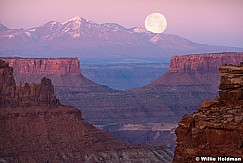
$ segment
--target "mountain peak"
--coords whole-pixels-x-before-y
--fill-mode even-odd
[[[72,18],[60,24],[62,24],[62,25],[66,24],[70,22],[81,22],[82,19],[84,19],[79,16],[76,16]]]
[[[80,20],[84,19],[79,16],[76,16],[72,18],[67,21],[82,21]]]
[[[93,23],[87,19],[85,19],[79,16],[76,16],[72,18],[62,23],[63,24],[61,25],[66,24],[70,22],[74,22],[77,23],[86,22]]]

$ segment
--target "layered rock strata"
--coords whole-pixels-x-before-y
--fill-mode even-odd
[[[180,56],[176,56],[171,59],[171,63],[167,73],[159,78],[151,84],[142,88],[134,89],[125,92],[112,90],[108,88],[90,81],[80,74],[79,65],[77,58],[40,59],[12,58],[5,58],[19,71],[19,76],[14,69],[14,76],[18,79],[17,82],[26,80],[27,81],[35,82],[46,76],[51,79],[56,87],[57,96],[63,103],[67,104],[74,105],[82,110],[85,119],[94,124],[101,124],[118,123],[162,122],[174,122],[178,121],[180,117],[186,113],[192,112],[196,108],[202,99],[209,98],[214,98],[217,94],[217,87],[219,83],[219,76],[216,72],[219,67],[225,63],[239,64],[243,59],[243,53],[235,53],[204,54],[200,54]],[[41,64],[42,68],[36,68],[34,63]],[[26,70],[22,67],[29,67]]]
[[[243,62],[240,62],[242,63],[238,66],[230,65],[225,65],[220,68],[221,78],[221,83],[219,87],[220,91],[219,90],[220,100],[227,101],[234,101],[243,100]]]
[[[177,56],[172,57],[170,62],[170,66],[166,74],[162,76],[149,85],[149,87],[153,87],[162,85],[173,86],[189,86],[187,85],[194,86],[201,86],[201,88],[212,88],[206,91],[217,92],[220,81],[220,77],[218,73],[218,69],[224,64],[232,64],[236,65],[243,61],[243,53],[229,52],[224,53],[204,54],[193,54],[189,55]]]
[[[46,75],[51,74],[61,75],[72,74],[80,75],[81,74],[80,65],[78,59],[79,58],[30,58],[10,57],[6,57],[4,58],[0,58],[8,62],[11,67],[13,67],[15,76],[16,75],[23,75],[27,74],[31,75],[36,74],[42,74]]]
[[[156,103],[161,103],[160,106],[165,105],[161,110],[168,108],[174,112],[176,117],[180,117],[186,113],[190,113],[194,111],[197,106],[198,108],[201,100],[215,98],[213,97],[217,96],[218,86],[220,82],[220,76],[217,70],[224,64],[238,64],[243,61],[243,53],[229,52],[225,53],[203,54],[196,54],[180,56],[176,56],[172,57],[170,62],[170,66],[167,72],[163,75],[147,86],[130,90],[130,92],[139,92],[141,97],[142,94],[156,95],[155,99],[154,97],[153,105],[156,105]],[[155,100],[156,97],[159,100]]]
[[[66,106],[59,103],[54,94],[54,87],[50,79],[44,78],[41,80],[41,84],[32,84],[16,85],[13,76],[13,70],[8,64],[0,59],[0,131],[0,162],[78,162],[91,163],[95,162],[99,163],[108,162],[120,163],[125,162],[152,162],[150,163],[170,162],[172,158],[172,154],[168,150],[161,147],[156,147],[134,146],[126,144],[105,132],[94,127],[90,124],[84,121],[79,110],[72,106]]]
[[[243,64],[242,62],[239,66],[229,65],[223,65],[220,69],[221,83],[219,87],[219,96],[214,100],[206,100],[201,103],[202,107],[197,109],[198,111],[190,115],[185,115],[180,122],[178,127],[176,130],[177,139],[176,142],[177,146],[176,148],[173,162],[195,162],[197,156],[200,160],[203,157],[212,157],[218,160],[218,157],[229,158],[239,158],[243,159]]]
[[[22,82],[22,83],[27,82],[32,83],[32,82],[36,83],[40,81],[43,77],[46,77],[52,80],[55,87],[93,87],[97,89],[101,89],[103,90],[108,89],[103,86],[95,83],[84,77],[81,73],[80,66],[78,58],[30,58],[8,57],[2,57],[1,59],[9,63],[10,66],[14,68],[13,73],[15,79],[17,83]]]
[[[13,75],[13,68],[8,66],[10,65],[9,64],[1,60],[0,61],[0,79],[1,77],[0,86],[0,107],[16,107],[23,106],[21,107],[40,106],[50,106],[55,107],[59,105],[59,101],[56,97],[54,93],[54,87],[51,80],[43,77],[40,84],[31,83],[33,84],[26,83],[22,84],[21,83],[16,85]]]
[[[73,105],[81,110],[83,115],[84,119],[93,124],[98,125],[105,125],[109,126],[115,124],[133,124],[156,123],[177,123],[184,114],[193,112],[198,107],[200,102],[204,99],[210,99],[217,96],[218,85],[220,80],[220,77],[216,70],[223,64],[226,63],[239,64],[243,59],[243,53],[235,53],[204,54],[200,54],[180,56],[176,56],[172,58],[170,67],[166,74],[165,74],[149,85],[141,88],[125,91],[115,91],[101,85],[95,84],[79,74],[75,73],[72,75],[65,73],[57,75],[53,74],[42,74],[41,72],[33,75],[29,74],[25,75],[14,74],[17,79],[22,79],[17,81],[24,81],[39,82],[43,76],[46,76],[52,80],[55,86],[56,95],[61,102],[69,105]],[[19,66],[21,61],[29,59],[15,58],[14,63]],[[122,139],[127,140],[123,133],[126,131],[122,131]],[[27,62],[30,67],[35,67],[30,64],[35,62]],[[70,61],[72,66],[78,62]],[[148,140],[144,139],[142,142],[146,142]],[[128,135],[130,135],[130,131],[127,131]],[[117,131],[109,131],[113,133]],[[38,60],[45,60],[43,59],[35,59]],[[113,135],[119,135],[119,133],[115,134]]]
[[[56,109],[44,108],[39,106],[26,108],[22,107],[14,108],[0,108],[0,126],[1,130],[0,135],[0,160],[3,162],[65,162],[100,163],[110,162],[114,163],[133,162],[150,163],[171,162],[172,158],[172,153],[164,147],[151,147],[128,145],[119,140],[114,138],[106,132],[98,129],[83,120],[79,110],[73,107],[67,106],[60,106]]]
[[[172,57],[170,64],[170,68],[169,68],[168,72],[173,73],[183,72],[184,73],[196,72],[201,73],[207,73],[209,72],[218,73],[218,69],[224,64],[228,63],[229,64],[239,64],[239,62],[243,60],[243,53],[231,52],[224,52],[226,53],[222,53],[202,54],[193,54],[189,55],[177,56]]]

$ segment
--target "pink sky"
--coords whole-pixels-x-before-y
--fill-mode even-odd
[[[167,18],[168,24],[165,33],[175,34],[199,43],[243,47],[243,0],[120,0],[122,1],[114,0],[0,0],[0,22],[10,28],[29,28],[39,26],[49,21],[53,20],[62,22],[75,16],[80,16],[98,23],[105,23],[110,22],[117,23],[128,28],[137,26],[144,27],[144,21],[147,15],[153,12],[160,12]]]

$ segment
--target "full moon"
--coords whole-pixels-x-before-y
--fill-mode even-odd
[[[167,27],[167,23],[166,19],[162,14],[158,13],[152,13],[146,17],[145,22],[145,26],[146,30],[147,30],[154,33],[160,33],[164,32],[164,31],[166,28]]]

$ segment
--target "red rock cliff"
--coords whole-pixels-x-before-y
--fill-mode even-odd
[[[175,56],[171,58],[170,65],[168,72],[172,73],[176,72],[187,73],[193,72],[204,73],[217,73],[219,68],[224,64],[239,64],[242,60],[243,62],[243,53],[229,52],[225,52],[225,53],[205,54],[198,54],[179,56]]]
[[[13,67],[13,74],[17,83],[23,82],[22,83],[28,82],[31,83],[36,83],[38,82],[44,77],[51,79],[54,85],[60,87],[64,86],[65,87],[82,87],[95,86],[99,86],[99,85],[89,80],[83,76],[82,76],[79,63],[78,58],[26,58],[10,57],[6,57],[4,58],[0,58],[4,60],[9,63],[9,66]]]
[[[7,62],[8,62],[10,66],[14,68],[14,74],[23,75],[30,74],[28,75],[41,74],[49,75],[53,74],[60,75],[65,75],[74,74],[79,75],[81,74],[79,60],[78,62],[78,58],[1,58],[3,59]]]
[[[229,52],[225,52],[225,53],[203,54],[196,54],[180,56],[176,56],[172,57],[170,62],[170,66],[168,70],[165,75],[162,76],[153,82],[150,86],[159,85],[201,85],[207,86],[211,85],[213,88],[207,90],[213,90],[215,93],[218,89],[218,88],[220,77],[218,73],[218,69],[224,64],[238,64],[243,61],[243,53]]]
[[[16,86],[15,81],[13,75],[13,68],[8,66],[10,65],[9,64],[2,60],[0,60],[0,107],[17,107],[21,106],[25,107],[34,106],[48,106],[55,107],[60,104],[54,93],[54,87],[52,84],[51,80],[44,77],[41,81],[41,83],[39,84],[31,83],[33,84],[24,83],[26,84],[17,84]]]
[[[237,66],[229,65],[225,65],[220,68],[221,81],[219,94],[220,96],[214,100],[206,100],[201,102],[202,108],[198,108],[196,113],[189,115],[185,115],[182,119],[176,131],[177,139],[176,141],[177,145],[175,152],[174,159],[173,163],[190,162],[195,162],[197,157],[198,161],[202,161],[202,157],[212,157],[216,159],[216,161],[220,161],[218,157],[223,157],[223,159],[229,159],[234,157],[241,158],[240,162],[243,161],[243,62]]]

